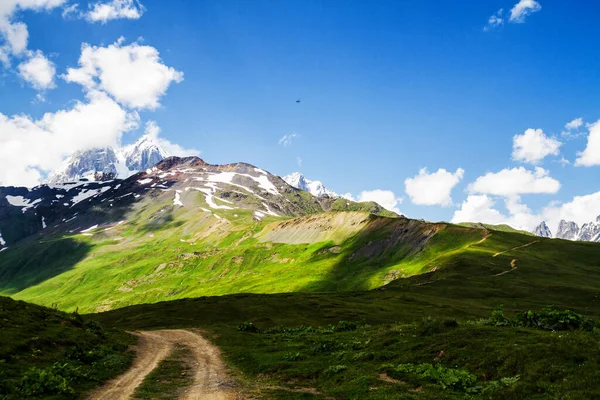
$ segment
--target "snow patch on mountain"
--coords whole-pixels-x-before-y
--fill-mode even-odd
[[[291,186],[301,190],[307,191],[313,195],[319,197],[326,196],[335,198],[340,197],[337,193],[325,187],[321,181],[315,181],[307,179],[302,173],[298,172],[294,172],[294,173],[284,176],[283,180]]]

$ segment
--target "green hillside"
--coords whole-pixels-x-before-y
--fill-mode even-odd
[[[79,314],[69,314],[31,304],[0,297],[0,329],[2,336],[0,343],[0,398],[5,399],[46,398],[63,399],[78,398],[85,392],[128,368],[132,356],[127,350],[127,346],[133,342],[128,335],[119,331],[105,330],[97,322],[84,320]]]
[[[435,271],[395,281],[381,288],[359,292],[323,293],[244,294],[180,300],[128,307],[92,316],[104,324],[127,329],[146,329],[200,327],[209,332],[247,389],[259,398],[414,399],[462,398],[485,399],[585,399],[600,396],[600,386],[594,376],[600,365],[600,337],[594,321],[585,322],[588,316],[597,321],[600,316],[598,290],[600,279],[598,260],[598,244],[539,239],[512,233],[491,231],[485,240],[447,254],[448,259]],[[451,227],[427,245],[438,250],[464,228]],[[575,312],[539,311],[549,304]],[[504,306],[505,316],[492,311],[500,305]],[[565,326],[546,321],[569,321]],[[526,317],[514,318],[519,311]]]

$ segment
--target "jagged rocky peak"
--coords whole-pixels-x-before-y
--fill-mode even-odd
[[[591,222],[583,224],[581,228],[578,236],[578,240],[587,241],[591,241],[596,242],[600,241],[600,216],[597,217],[595,222]]]
[[[81,180],[94,181],[104,181],[117,178],[124,179],[138,172],[149,168],[170,155],[149,135],[144,135],[132,145],[117,148],[109,147],[78,152],[69,157],[61,167],[49,175],[46,183],[55,185],[67,182],[73,182]]]
[[[117,167],[119,161],[118,156],[113,148],[107,147],[108,148],[86,150],[77,152],[70,157],[62,166],[51,174],[48,178],[47,183],[52,184],[56,184],[84,179],[91,180],[96,180],[96,176],[101,177],[110,177],[114,178],[118,174]]]
[[[140,171],[148,168],[156,164],[169,156],[169,154],[158,145],[150,135],[144,135],[133,144],[124,148],[123,151],[126,161],[127,169],[134,171]]]
[[[558,226],[558,229],[555,237],[568,240],[577,240],[579,233],[579,227],[577,223],[570,221],[561,220]]]
[[[306,178],[301,172],[295,172],[286,176],[282,179],[291,186],[308,192],[315,196],[320,197],[326,196],[335,198],[340,197],[338,194],[332,191],[325,187],[321,181],[313,181]]]
[[[542,221],[536,228],[533,232],[533,234],[534,234],[541,237],[551,238],[552,236],[551,230],[550,230],[545,221]]]

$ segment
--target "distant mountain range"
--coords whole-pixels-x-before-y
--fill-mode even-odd
[[[321,181],[315,181],[307,179],[302,173],[298,172],[294,172],[294,173],[284,176],[283,180],[291,186],[296,188],[302,190],[306,191],[317,197],[321,197],[326,196],[333,198],[337,198],[342,197],[330,189],[325,187]]]
[[[136,173],[147,169],[169,156],[167,152],[159,146],[151,136],[145,135],[131,145],[117,148],[109,147],[97,149],[93,149],[75,153],[59,168],[49,175],[46,183],[53,185],[82,180],[93,181],[105,181],[115,179],[125,179]]]
[[[536,236],[551,238],[557,238],[577,241],[600,242],[600,216],[598,216],[595,221],[584,223],[580,228],[576,222],[561,220],[558,226],[556,233],[553,235],[546,222],[542,222],[533,232]]]

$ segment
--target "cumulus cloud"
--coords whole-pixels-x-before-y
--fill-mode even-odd
[[[523,167],[504,169],[496,173],[488,173],[478,178],[468,186],[468,192],[475,194],[487,194],[507,197],[524,194],[553,194],[559,191],[561,185],[559,181],[549,176],[549,172],[543,168],[537,167],[532,171],[528,170]]]
[[[499,27],[504,24],[503,14],[504,10],[502,8],[493,15],[489,17],[487,25],[484,28],[485,32]]]
[[[43,11],[49,11],[64,4],[68,0],[2,0],[0,3],[0,61],[8,65],[11,56],[20,56],[25,54],[27,50],[28,40],[28,31],[26,23],[14,20],[15,13],[20,10]]]
[[[200,155],[201,151],[194,149],[187,149],[164,138],[159,136],[161,131],[161,129],[155,121],[150,120],[146,122],[145,129],[145,134],[150,136],[162,149],[166,151],[169,155],[182,157],[189,156],[196,156]]]
[[[287,134],[282,137],[278,142],[278,144],[284,146],[284,147],[288,147],[291,146],[292,142],[295,138],[299,137],[299,135],[295,133],[291,133],[293,134]]]
[[[533,164],[537,164],[547,156],[552,155],[558,155],[562,143],[556,139],[546,136],[541,129],[527,129],[523,135],[515,135],[513,138],[513,149],[512,158],[517,161],[521,161]]]
[[[120,19],[139,19],[145,11],[145,9],[139,1],[135,0],[114,0],[107,2],[99,2],[90,5],[90,9],[84,15],[87,20],[91,22],[100,22],[104,24],[111,20]]]
[[[511,10],[510,14],[509,21],[513,23],[524,23],[527,16],[533,13],[540,11],[542,7],[538,1],[534,0],[520,0]]]
[[[506,222],[506,217],[493,208],[495,201],[490,197],[486,195],[470,195],[462,204],[460,209],[455,212],[451,221],[452,223],[471,222],[479,222],[491,224],[498,224]]]
[[[32,186],[38,184],[45,174],[61,165],[65,157],[79,150],[117,145],[124,132],[137,128],[139,121],[138,112],[128,112],[106,94],[98,91],[89,91],[85,102],[76,102],[72,108],[44,114],[41,119],[35,120],[25,115],[17,115],[9,117],[0,113],[0,158],[3,162],[0,171],[0,185]]]
[[[436,172],[429,174],[426,168],[420,170],[418,175],[413,178],[409,178],[405,180],[405,190],[414,204],[423,205],[434,205],[449,206],[452,204],[451,191],[460,181],[463,177],[464,173],[464,169],[458,168],[454,174],[441,168]]]
[[[81,84],[85,90],[103,90],[112,96],[120,103],[128,107],[138,109],[155,109],[160,106],[159,100],[166,92],[172,82],[180,83],[183,79],[183,73],[163,64],[155,47],[141,45],[136,42],[123,46],[124,38],[121,37],[118,41],[106,47],[91,46],[85,42],[82,46],[81,55],[79,59],[79,68],[68,68],[66,74],[62,76],[66,81]]]
[[[582,152],[578,153],[578,156],[575,162],[575,166],[595,166],[600,165],[600,119],[596,122],[588,125],[589,132],[588,137],[586,148]]]
[[[518,229],[532,231],[544,220],[555,235],[560,220],[574,221],[579,225],[596,220],[600,212],[600,191],[591,194],[574,197],[571,201],[563,203],[551,202],[538,213],[533,213],[529,207],[522,203],[518,196],[505,199],[506,214],[499,211],[493,198],[486,195],[470,195],[463,203],[460,209],[455,212],[451,222],[455,223],[466,222],[479,222],[493,224],[506,224]]]
[[[46,58],[42,52],[38,51],[39,52],[32,52],[29,58],[18,66],[19,76],[32,85],[35,89],[42,90],[50,89],[55,87],[54,78],[56,71],[55,65],[50,60]]]
[[[387,210],[400,214],[401,213],[397,206],[402,203],[402,198],[398,198],[392,191],[376,189],[371,191],[362,191],[359,195],[357,201],[362,202],[367,202],[372,201],[377,203]],[[353,198],[347,193],[344,197],[351,199]]]

